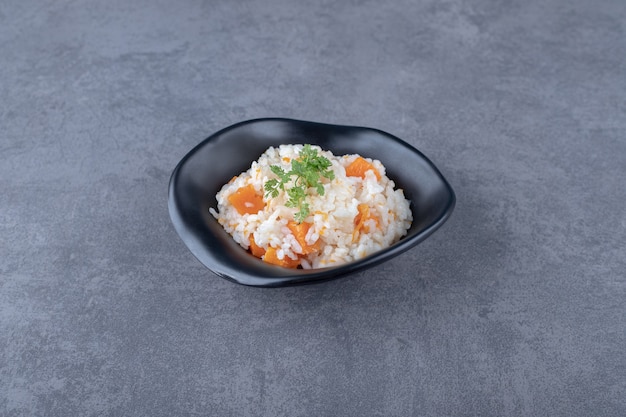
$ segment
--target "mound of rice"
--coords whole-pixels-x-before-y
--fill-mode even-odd
[[[309,189],[307,200],[310,206],[310,215],[303,221],[308,224],[304,243],[293,234],[294,215],[299,209],[285,206],[288,198],[283,191],[275,198],[265,196],[264,183],[277,176],[270,170],[270,165],[278,165],[288,172],[291,168],[290,161],[298,157],[304,145],[282,145],[278,148],[270,147],[251,165],[250,169],[230,180],[217,194],[217,211],[210,207],[210,212],[239,245],[246,249],[257,249],[256,254],[268,262],[293,267],[299,266],[306,269],[329,267],[357,260],[392,245],[407,233],[413,219],[408,200],[404,196],[402,189],[395,189],[395,183],[385,175],[385,168],[380,161],[364,158],[374,169],[367,170],[362,176],[348,176],[345,169],[360,156],[356,154],[337,156],[316,146],[311,146],[321,155],[331,161],[334,180],[323,178],[324,196],[319,195],[314,188]],[[241,189],[252,185],[258,199],[263,198],[264,207],[257,212],[241,214],[228,200],[231,195]],[[280,262],[271,261],[265,253],[270,249]]]

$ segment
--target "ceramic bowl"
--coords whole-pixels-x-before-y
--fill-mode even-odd
[[[280,118],[267,118],[241,122],[214,133],[191,150],[178,164],[170,177],[168,206],[172,222],[182,240],[197,259],[218,276],[244,285],[271,287],[318,282],[336,278],[380,264],[416,246],[441,226],[451,215],[456,201],[453,189],[432,162],[410,144],[388,133],[372,128],[336,125]],[[209,212],[210,207],[217,208],[216,194],[232,177],[245,171],[270,146],[307,143],[317,145],[338,155],[358,153],[362,156],[380,160],[386,168],[387,176],[395,182],[409,200],[414,220],[406,236],[392,246],[357,261],[337,266],[318,269],[288,269],[264,263],[239,246],[224,230]]]

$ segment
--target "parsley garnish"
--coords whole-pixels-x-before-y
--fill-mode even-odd
[[[291,160],[291,171],[286,171],[281,167],[277,165],[270,166],[271,171],[279,178],[267,180],[264,186],[266,197],[276,198],[282,190],[287,192],[288,199],[285,205],[292,208],[298,208],[299,211],[295,213],[294,218],[298,223],[302,223],[310,213],[309,204],[305,201],[307,194],[309,188],[314,188],[320,196],[324,196],[324,188],[321,182],[321,176],[330,180],[334,180],[334,172],[330,169],[331,163],[328,159],[322,156],[318,156],[317,150],[306,144],[301,151],[298,158]],[[286,189],[285,186],[291,182],[291,187]]]

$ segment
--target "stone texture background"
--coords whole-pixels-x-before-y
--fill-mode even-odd
[[[621,0],[508,0],[291,1],[3,0],[0,11],[0,415],[7,416],[594,416],[626,416],[626,68],[626,3]],[[377,127],[407,140],[430,157],[454,186],[459,201],[451,220],[424,243],[388,263],[343,279],[312,286],[267,290],[244,287],[219,279],[194,259],[171,227],[167,209],[168,176],[180,158],[211,133],[241,120],[271,116]]]

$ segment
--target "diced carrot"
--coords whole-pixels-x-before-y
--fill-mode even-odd
[[[368,170],[372,170],[376,176],[377,180],[380,180],[380,175],[377,169],[369,162],[360,156],[359,155],[352,163],[346,167],[346,175],[349,176],[365,178],[365,174]]]
[[[249,244],[250,242],[249,248],[252,254],[256,257],[260,258],[266,253],[265,249],[257,245],[254,239],[254,236],[251,234],[249,238]]]
[[[367,203],[362,203],[357,206],[358,212],[354,219],[355,227],[353,233],[353,241],[356,241],[361,230],[365,231],[366,233],[369,232],[369,227],[365,224],[369,219],[374,220],[378,228],[379,223],[378,218],[372,214],[369,207]]]
[[[264,208],[265,204],[263,200],[263,196],[256,193],[254,185],[250,184],[240,188],[228,197],[230,204],[232,204],[241,215],[248,214],[255,214]]]
[[[355,225],[355,230],[358,231],[364,226],[364,222],[366,221],[369,216],[369,207],[367,204],[363,203],[357,206],[358,213],[355,217],[354,221]]]
[[[306,236],[312,224],[303,222],[304,223],[298,223],[294,221],[289,221],[287,226],[294,236],[302,248],[302,254],[305,255],[316,252],[320,250],[321,242],[319,239],[314,243],[310,245],[306,242]]]
[[[294,260],[288,256],[286,254],[283,259],[279,259],[277,255],[277,248],[269,247],[265,253],[263,257],[263,261],[267,263],[283,267],[290,268],[297,268],[301,262],[298,260]]]

